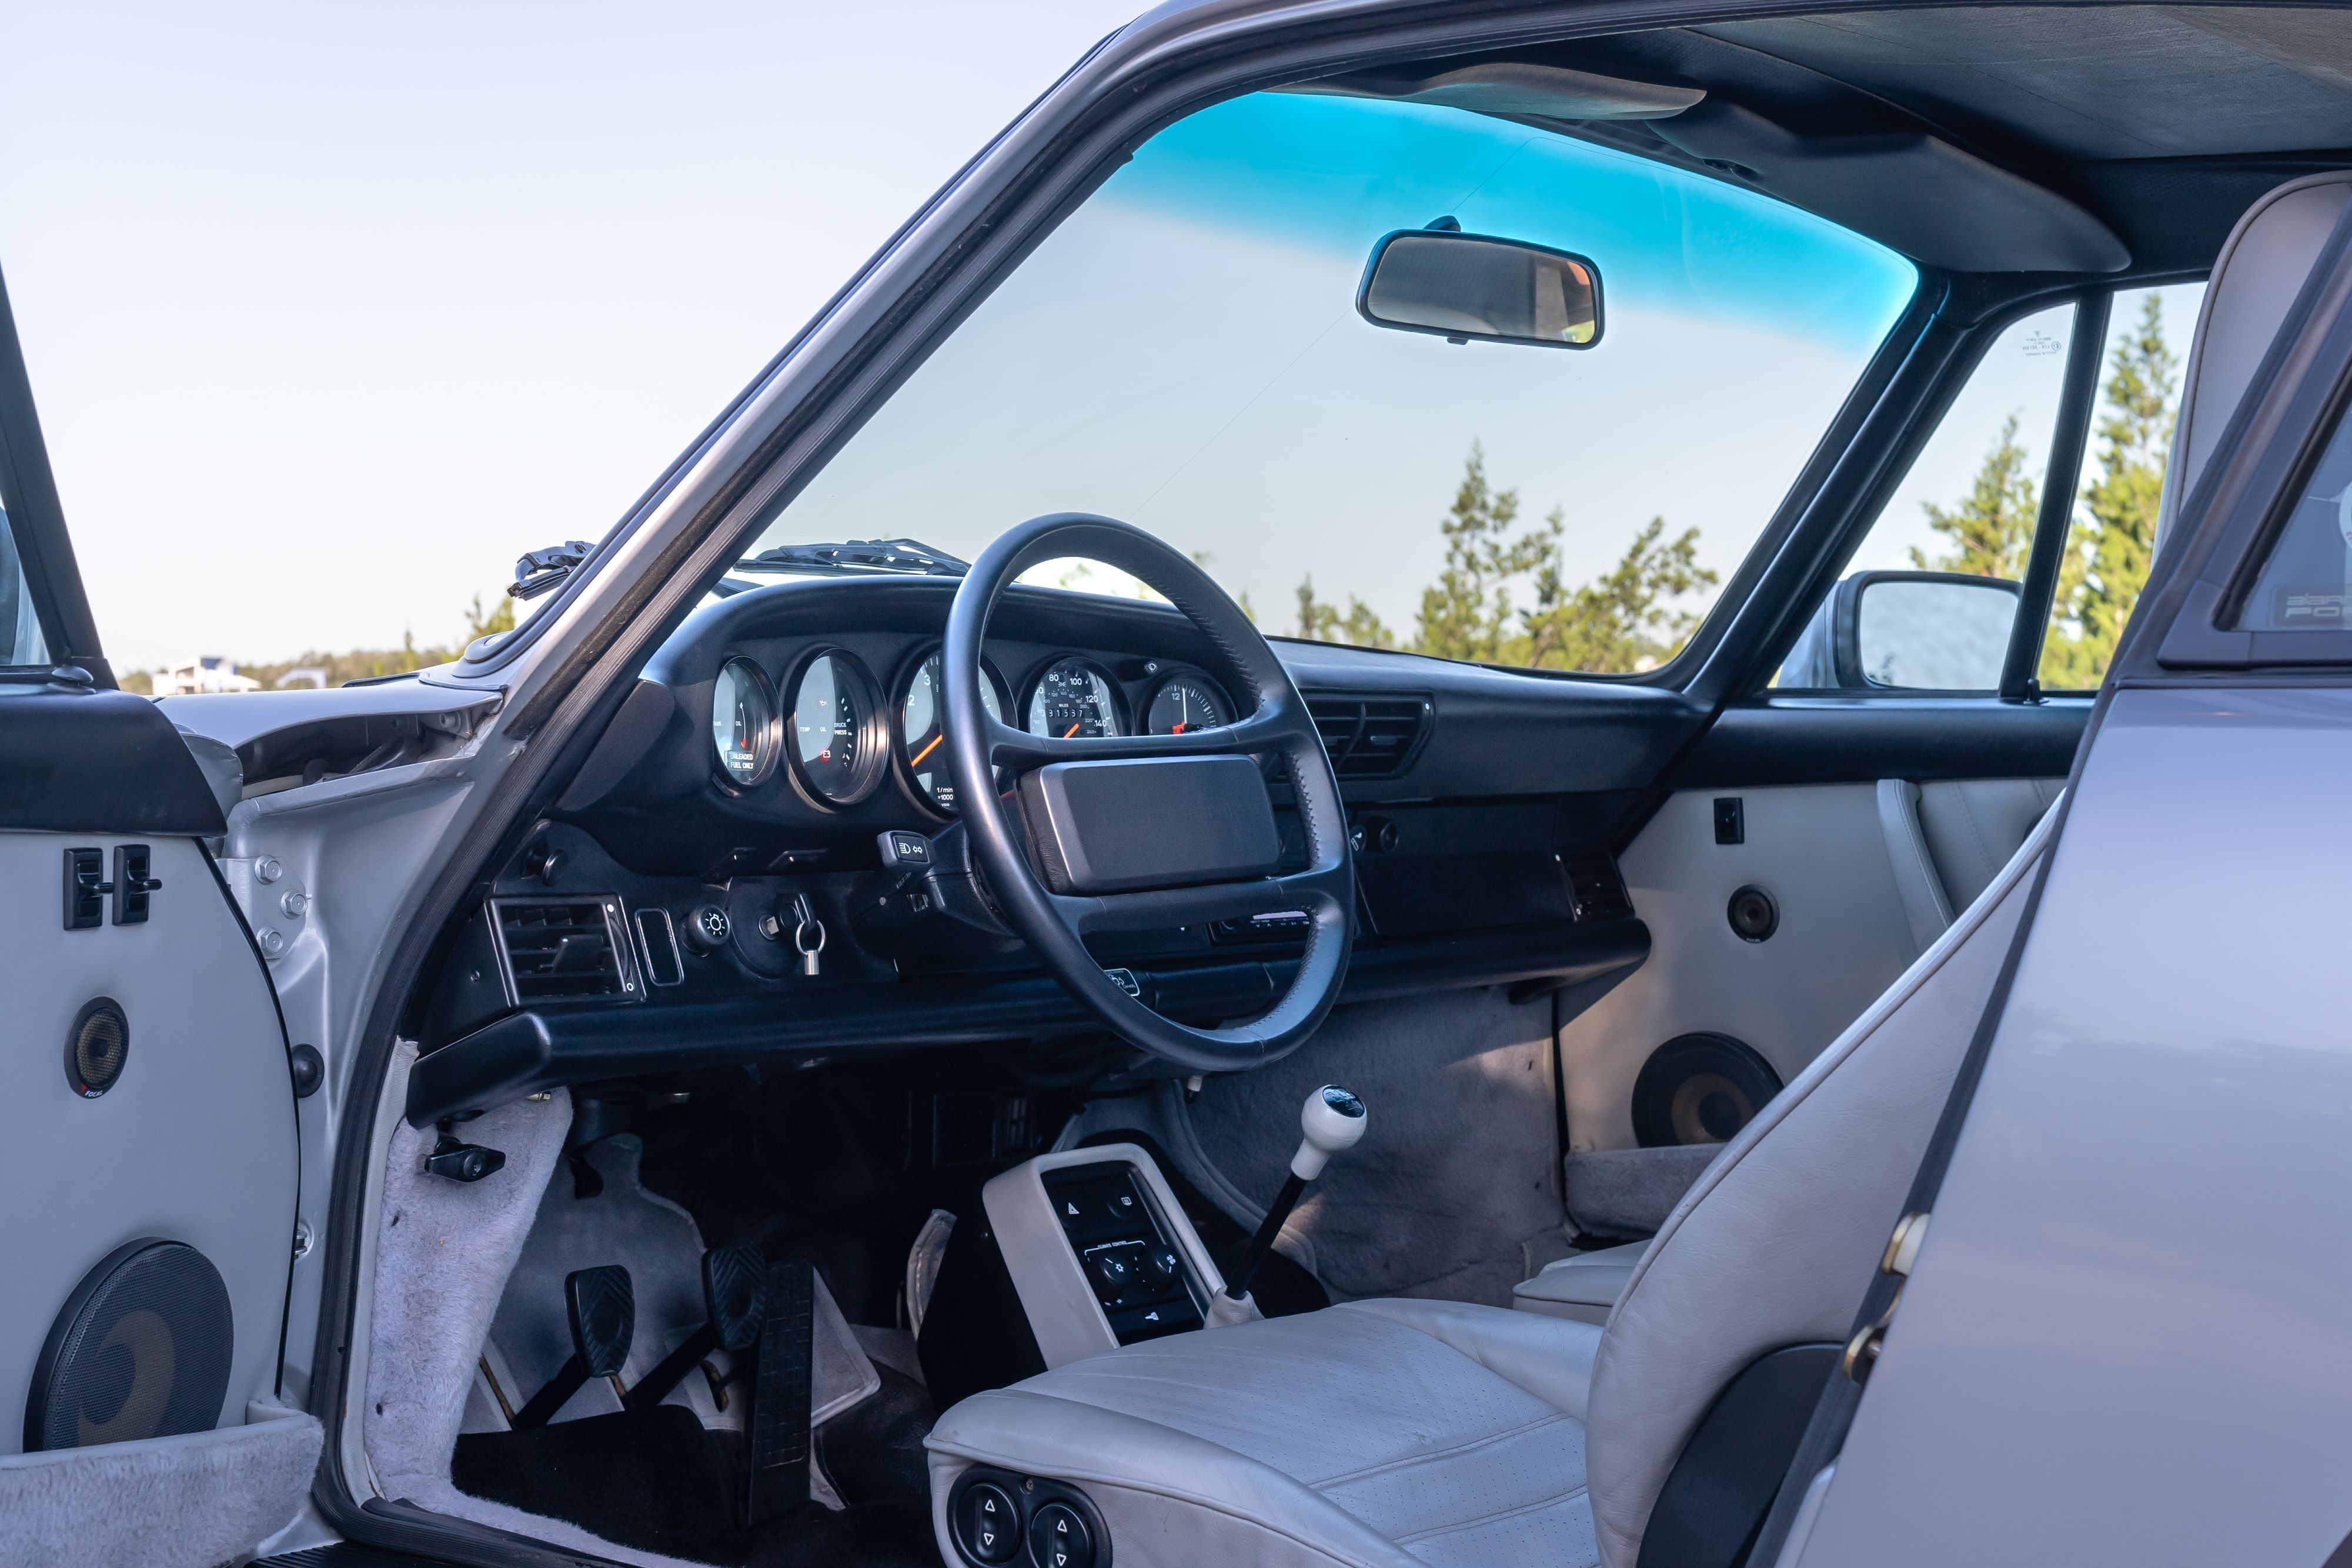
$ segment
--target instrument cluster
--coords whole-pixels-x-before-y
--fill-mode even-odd
[[[911,648],[885,684],[862,658],[842,646],[820,645],[803,650],[784,668],[772,671],[747,652],[726,656],[712,686],[710,722],[717,781],[731,794],[761,790],[782,772],[803,800],[821,808],[845,808],[866,800],[893,777],[916,802],[936,816],[953,815],[956,789],[946,762],[941,648],[934,642]],[[1064,650],[1033,662],[1016,693],[992,658],[983,659],[983,704],[992,717],[1035,735],[1069,737],[1181,733],[1223,726],[1242,716],[1230,695],[1204,672],[1188,664],[1159,660],[1104,659]]]

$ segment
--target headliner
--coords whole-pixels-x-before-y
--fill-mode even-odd
[[[1805,16],[1657,29],[1477,57],[1552,64],[1652,82],[1704,88],[1714,103],[1739,105],[1827,151],[1841,138],[1925,134],[2061,195],[2107,224],[2131,254],[2119,277],[2181,276],[2208,267],[2237,216],[2263,192],[2298,173],[2352,165],[2352,9],[2237,5],[1981,5],[1837,10]],[[1549,128],[1728,178],[1675,142],[1672,120],[1542,120]],[[1946,212],[1956,230],[1973,221],[1966,188],[1922,192],[1897,179],[1878,201]],[[1801,188],[1775,191],[1771,174],[1742,171],[1759,188],[1815,206]]]

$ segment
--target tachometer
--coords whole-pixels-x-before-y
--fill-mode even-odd
[[[881,774],[886,742],[878,698],[864,666],[847,653],[828,649],[808,658],[800,667],[791,686],[787,754],[798,779],[813,795],[838,806],[853,803],[869,793]]]
[[[772,771],[777,756],[776,709],[773,689],[762,669],[748,658],[730,658],[721,667],[714,685],[711,716],[712,737],[722,770],[736,784],[746,788],[763,782]]]
[[[1025,728],[1031,733],[1061,738],[1114,737],[1125,733],[1117,688],[1102,667],[1085,658],[1072,655],[1057,659],[1039,676],[1030,696]]]
[[[936,651],[921,661],[907,682],[898,707],[898,736],[902,756],[919,792],[943,812],[956,810],[955,791],[945,753],[942,656]],[[982,688],[983,705],[989,716],[1003,723],[1003,711],[993,674],[983,668]]]
[[[1174,674],[1156,690],[1146,710],[1146,733],[1158,735],[1181,734],[1204,728],[1222,727],[1231,722],[1227,698],[1204,678],[1190,674]]]

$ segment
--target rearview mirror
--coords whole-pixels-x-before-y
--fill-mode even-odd
[[[1591,348],[1599,340],[1602,325],[1600,274],[1590,259],[1563,251],[1493,236],[1433,228],[1395,231],[1382,237],[1371,253],[1356,301],[1360,315],[1377,327],[1443,336],[1453,341],[1482,340],[1572,349]]]
[[[1877,690],[1997,691],[2020,601],[2020,585],[2011,580],[1927,571],[1864,571],[1841,580],[1792,648],[1776,684],[1784,688]]]

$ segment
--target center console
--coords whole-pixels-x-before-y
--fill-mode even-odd
[[[1049,1369],[1139,1342],[1200,1328],[1212,1298],[1224,1283],[1150,1155],[1134,1145],[1118,1144],[1040,1155],[988,1181],[982,1193],[989,1221],[1041,1354]]]

